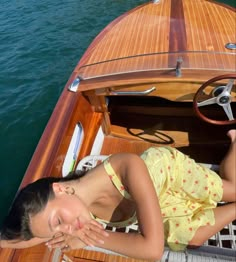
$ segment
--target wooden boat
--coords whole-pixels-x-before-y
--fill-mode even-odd
[[[41,177],[65,175],[87,155],[107,155],[117,152],[131,152],[140,153],[152,145],[158,146],[169,145],[177,148],[200,162],[218,164],[227,150],[229,142],[225,134],[230,129],[236,126],[236,89],[235,85],[236,73],[236,36],[235,32],[236,24],[235,9],[217,2],[201,0],[162,0],[149,2],[134,9],[119,17],[107,26],[93,41],[79,62],[69,79],[64,89],[35,151],[20,187]],[[22,250],[6,249],[0,250],[0,261],[41,261],[139,261],[92,250],[73,251],[63,255],[59,250],[49,251],[43,244],[35,247]],[[226,260],[217,260],[215,255],[214,261],[230,261],[235,254],[230,246]],[[187,254],[175,254],[178,258],[170,261],[185,261]],[[231,244],[235,246],[235,236],[231,236]],[[236,228],[234,223],[231,228],[235,235]],[[201,250],[201,256],[206,257],[206,253]],[[201,103],[209,104],[203,107]],[[169,260],[172,253],[168,253]],[[196,256],[197,251],[191,256]],[[191,261],[201,261],[197,259]]]

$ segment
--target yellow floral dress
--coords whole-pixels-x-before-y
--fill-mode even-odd
[[[223,191],[221,178],[214,172],[202,165],[198,164],[193,160],[176,149],[169,147],[151,147],[140,156],[144,161],[148,169],[159,199],[164,226],[165,240],[169,247],[173,250],[181,250],[185,249],[189,242],[193,237],[199,226],[214,225],[215,221],[213,209],[222,198]],[[113,183],[125,198],[130,198],[130,196],[115,173],[110,163],[106,159],[104,166]],[[116,223],[112,226],[126,226],[137,221],[135,213],[129,220]]]

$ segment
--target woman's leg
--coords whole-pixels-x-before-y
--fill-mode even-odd
[[[217,207],[214,209],[215,223],[213,226],[203,226],[198,229],[193,239],[189,242],[189,246],[200,246],[212,236],[214,235],[222,229],[227,225],[236,219],[236,130],[230,130],[227,134],[231,140],[231,144],[229,149],[225,157],[221,163],[220,168],[220,174],[222,178],[223,186],[223,194],[222,201],[229,202],[234,202],[232,203]]]
[[[229,149],[225,157],[221,163],[220,166],[220,176],[222,177],[223,183],[223,196],[222,200],[226,202],[235,202],[236,200],[236,130],[230,130],[227,135],[228,135],[231,140],[231,144]]]
[[[189,243],[189,247],[200,246],[205,242],[212,236],[214,235],[227,225],[236,219],[236,203],[230,203],[232,204],[227,204],[223,206],[216,207],[214,210],[215,220],[215,224],[212,226],[203,226],[198,229],[195,234],[193,238]]]

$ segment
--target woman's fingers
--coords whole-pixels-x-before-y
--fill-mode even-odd
[[[87,235],[88,234],[92,233],[89,231],[92,231],[93,233],[97,233],[97,234],[105,237],[109,236],[108,232],[106,232],[103,226],[99,223],[95,221],[90,222],[88,225],[85,226],[86,228]]]
[[[103,225],[95,220],[93,219],[86,225],[93,225],[98,227],[99,228],[104,229]]]
[[[65,241],[65,237],[63,236],[64,237],[59,237],[51,240],[47,242],[48,244],[53,245],[60,243]]]
[[[80,236],[79,236],[83,242],[90,246],[95,246],[98,244],[103,244],[106,237],[110,236],[109,235],[105,230],[101,224],[100,224],[96,221],[92,220],[84,226],[84,228],[77,234],[80,234]]]
[[[70,251],[71,249],[70,245],[66,244],[68,245],[63,246],[61,249],[61,251],[66,252],[66,251]]]
[[[66,236],[62,233],[58,233],[54,235],[53,238],[46,242],[46,245],[50,248],[58,248],[58,247],[60,248],[64,246],[65,246],[66,238]]]

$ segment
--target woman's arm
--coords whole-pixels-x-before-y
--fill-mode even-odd
[[[47,242],[49,239],[36,238],[36,237],[27,241],[19,240],[1,240],[0,243],[0,247],[3,248],[7,248],[20,249],[27,248],[43,243],[43,242]]]
[[[147,259],[161,259],[164,249],[164,236],[163,223],[158,198],[146,166],[143,160],[139,156],[131,154],[119,154],[111,157],[110,162],[117,174],[120,174],[124,186],[128,188],[128,190],[136,204],[136,212],[141,232],[140,234],[124,233],[110,233],[108,238],[104,239],[104,244],[100,246],[128,256]]]

